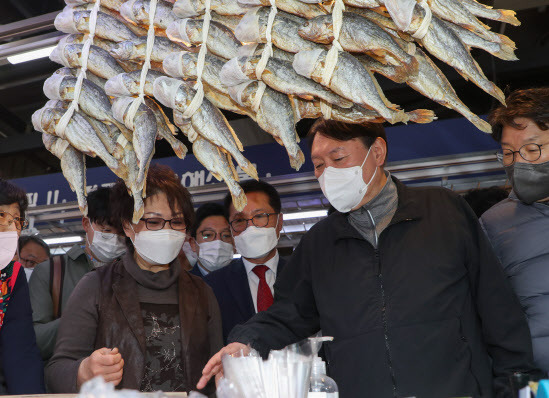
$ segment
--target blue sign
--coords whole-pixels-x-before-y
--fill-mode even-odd
[[[464,118],[459,118],[433,122],[429,124],[413,124],[390,127],[386,129],[389,149],[388,162],[392,162],[491,150],[495,151],[499,146],[489,135],[480,131]],[[28,191],[30,206],[47,205],[75,201],[76,197],[61,173],[32,177],[13,180],[13,182]],[[243,155],[256,166],[260,178],[292,174],[297,172],[290,167],[287,153],[283,147],[274,143],[246,147]],[[174,157],[156,159],[153,163],[166,165],[173,169],[185,187],[194,187],[219,182],[196,159],[193,155],[188,155],[184,160]],[[88,191],[104,186],[112,186],[117,178],[107,167],[98,167],[87,170]],[[313,167],[305,138],[300,145],[305,155],[306,160],[299,172],[313,172]],[[250,179],[238,166],[237,170],[241,180]]]
[[[71,190],[62,173],[56,173],[43,176],[30,177],[12,180],[13,183],[26,190],[30,207],[76,201],[76,195]],[[290,167],[289,161],[285,148],[275,143],[246,147],[243,153],[246,158],[257,167],[259,178],[265,178],[295,173],[296,171]],[[154,159],[152,163],[169,166],[178,176],[185,187],[195,187],[220,182],[192,155],[188,155],[183,160],[176,157]],[[105,166],[88,169],[86,174],[87,186],[87,192],[92,191],[100,187],[108,187],[114,184],[118,178]],[[309,172],[313,170],[309,150],[304,140],[300,145],[305,155],[306,161],[299,172]],[[251,179],[238,166],[237,171],[241,181]]]

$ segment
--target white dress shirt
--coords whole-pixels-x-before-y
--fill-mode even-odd
[[[259,282],[259,278],[253,271],[254,267],[261,264],[254,264],[242,257],[243,262],[245,267],[248,279],[251,294],[253,301],[254,307],[257,314],[257,297]],[[265,274],[265,278],[267,283],[270,288],[274,297],[274,285],[276,280],[277,270],[279,259],[279,255],[277,250],[274,257],[262,265],[267,265],[268,269]]]

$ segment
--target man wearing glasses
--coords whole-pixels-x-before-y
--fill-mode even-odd
[[[77,243],[66,254],[57,256],[36,266],[29,281],[30,295],[33,312],[33,320],[38,346],[41,352],[43,360],[47,362],[52,357],[56,341],[60,318],[67,302],[75,287],[83,276],[97,267],[113,261],[123,255],[127,248],[119,230],[114,226],[116,221],[112,219],[110,198],[111,188],[101,188],[88,194],[88,215],[81,220],[85,233],[85,244]]]
[[[272,305],[275,281],[285,265],[285,260],[280,257],[276,248],[283,223],[280,197],[275,188],[266,182],[251,180],[241,184],[242,188],[246,195],[247,205],[240,213],[234,207],[230,193],[226,196],[224,206],[229,222],[236,249],[242,257],[232,262],[227,266],[206,276],[205,281],[212,287],[220,307],[222,318],[224,342],[235,325],[244,324],[255,314],[266,310]]]
[[[493,129],[492,137],[501,144],[501,150],[497,155],[505,170],[513,189],[509,197],[485,212],[480,220],[525,311],[531,331],[535,364],[545,372],[549,372],[549,271],[549,189],[549,87],[515,91],[507,98],[507,107],[500,106],[490,114],[489,120]]]
[[[190,272],[195,275],[203,277],[214,271],[218,270],[226,266],[233,260],[234,250],[234,241],[230,229],[229,222],[222,205],[215,203],[206,203],[197,209],[195,217],[195,224],[191,231],[191,235],[190,244],[192,249],[198,256],[196,265]]]
[[[42,239],[37,236],[24,236],[19,239],[18,245],[19,251],[19,259],[24,268],[25,273],[28,281],[35,267],[39,264],[48,260],[50,256],[50,251],[49,247]]]

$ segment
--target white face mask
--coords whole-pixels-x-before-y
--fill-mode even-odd
[[[86,235],[89,247],[94,257],[99,261],[105,263],[110,263],[123,255],[126,251],[125,238],[116,234],[97,231],[91,227],[94,232],[94,236],[91,243]]]
[[[277,246],[278,240],[276,228],[258,227],[251,225],[238,236],[234,236],[235,246],[237,250],[244,258],[257,259],[265,256]],[[277,219],[277,227],[278,225],[278,217]]]
[[[0,270],[8,266],[11,262],[16,252],[19,237],[18,236],[17,231],[7,231],[5,232],[0,232]]]
[[[345,168],[341,168],[327,167],[318,179],[323,193],[333,207],[340,212],[345,213],[358,206],[366,194],[369,187],[377,172],[377,166],[369,182],[365,183],[363,177],[363,167],[371,151],[370,147],[362,165]]]
[[[202,266],[210,272],[217,270],[227,265],[232,261],[234,250],[233,245],[216,239],[215,241],[199,243],[200,250],[199,251],[199,259]]]
[[[35,268],[24,268],[24,271],[26,275],[27,281],[27,283],[30,279],[32,273],[34,269]]]
[[[164,229],[156,231],[145,230],[135,234],[135,237],[132,241],[136,251],[144,260],[153,265],[165,265],[171,263],[177,256],[181,250],[185,240],[186,234],[182,232],[170,229]]]
[[[197,254],[193,251],[191,246],[189,242],[187,240],[183,245],[182,249],[189,262],[191,267],[194,267],[198,259],[198,258]]]

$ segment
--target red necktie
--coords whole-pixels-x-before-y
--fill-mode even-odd
[[[253,268],[253,272],[259,277],[259,282],[257,296],[257,311],[259,312],[267,310],[273,303],[273,296],[270,288],[266,280],[265,276],[266,272],[269,268],[264,265],[258,265]]]

